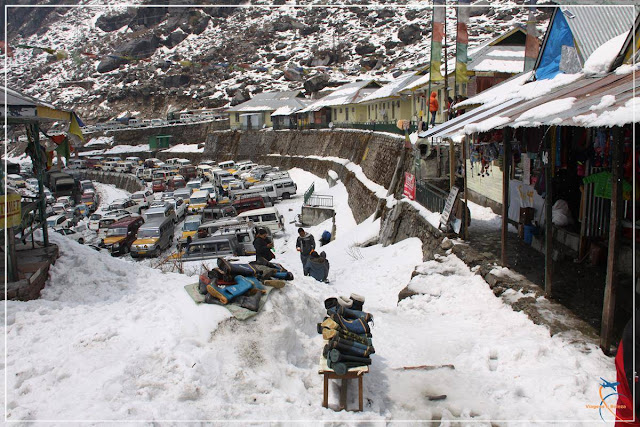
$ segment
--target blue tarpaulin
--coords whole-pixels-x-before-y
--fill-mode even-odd
[[[559,67],[562,54],[562,46],[566,46],[575,47],[573,36],[570,28],[561,10],[558,10],[555,15],[550,33],[543,51],[538,68],[536,70],[536,79],[541,80],[546,79],[550,79],[557,75],[560,71]]]

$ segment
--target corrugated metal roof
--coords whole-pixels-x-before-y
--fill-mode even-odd
[[[633,26],[636,15],[634,7],[630,5],[622,6],[583,6],[573,5],[560,7],[572,32],[583,64],[590,55],[600,46],[609,40],[621,34],[630,30]]]
[[[227,109],[228,112],[241,112],[264,111],[274,111],[281,107],[294,107],[298,109],[304,108],[312,102],[312,101],[305,98],[301,98],[297,96],[301,91],[286,91],[284,92],[269,92],[257,94],[250,100]]]
[[[373,84],[377,85],[379,88],[379,84],[373,80],[369,79],[370,80],[365,80],[348,83],[338,87],[331,93],[317,100],[301,111],[300,113],[317,111],[325,107],[351,104],[359,102],[363,98],[377,89],[375,88],[369,89],[365,89],[368,85]]]

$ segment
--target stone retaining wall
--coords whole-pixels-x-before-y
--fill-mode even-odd
[[[131,193],[142,190],[146,187],[145,182],[137,178],[133,175],[124,173],[107,172],[88,170],[75,170],[75,171],[68,172],[75,177],[81,179],[87,179],[106,184],[112,184]]]

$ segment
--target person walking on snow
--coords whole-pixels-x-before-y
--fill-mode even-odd
[[[319,255],[314,249],[311,253],[304,267],[304,274],[308,276],[309,275],[318,281],[327,282],[328,274],[330,266],[328,261],[326,258],[326,254],[324,251]]]
[[[314,236],[306,232],[302,227],[298,229],[299,236],[296,242],[296,249],[300,254],[301,261],[304,269],[310,254],[316,247],[315,242]]]
[[[435,121],[437,110],[438,112],[439,104],[437,99],[437,95],[435,91],[433,91],[430,96],[429,105],[429,111],[431,115],[431,118],[430,122],[431,126],[435,126]]]

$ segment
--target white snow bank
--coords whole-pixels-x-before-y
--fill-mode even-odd
[[[621,50],[624,43],[630,31],[628,31],[609,40],[597,48],[587,59],[584,65],[583,70],[586,75],[599,74],[603,74],[608,72],[613,62]]]
[[[163,152],[168,152],[189,153],[204,153],[204,146],[200,147],[199,148],[199,144],[178,144],[162,151]]]
[[[570,109],[576,100],[575,96],[566,98],[556,99],[530,109],[522,113],[515,121],[528,120],[538,120],[551,115],[560,113]]]
[[[504,125],[512,121],[509,117],[495,116],[485,120],[475,123],[468,124],[464,126],[463,130],[465,134],[470,134],[476,132],[485,132],[490,130]]]
[[[600,110],[611,106],[615,103],[616,97],[615,99],[615,95],[606,95],[602,96],[601,101],[596,105],[591,106],[589,109],[592,111]]]

